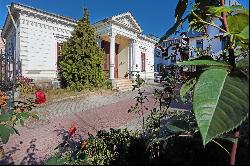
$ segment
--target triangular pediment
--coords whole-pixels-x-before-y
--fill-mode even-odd
[[[130,12],[125,12],[127,13],[120,14],[116,16],[113,16],[112,19],[114,21],[125,27],[131,28],[136,30],[140,32],[141,34],[142,30],[141,28],[135,19]]]

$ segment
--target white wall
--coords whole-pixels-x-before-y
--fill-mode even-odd
[[[119,43],[118,58],[118,77],[120,78],[124,78],[125,74],[126,72],[127,74],[128,68],[128,40],[123,38],[119,39],[115,39],[117,40],[115,41]]]
[[[22,66],[23,76],[30,77],[34,79],[52,79],[56,78],[57,68],[57,43],[58,39],[54,36],[58,35],[69,36],[74,27],[67,27],[63,25],[56,22],[49,22],[39,18],[35,18],[31,16],[25,15],[21,15],[20,18],[20,57],[22,61]]]
[[[136,71],[139,71],[141,77],[145,79],[145,80],[149,80],[154,79],[154,48],[154,43],[148,42],[150,41],[142,40],[140,39],[138,43],[137,49],[136,64],[138,64],[138,70]],[[145,72],[143,72],[141,71],[142,67],[141,63],[141,52],[144,52],[145,54]]]

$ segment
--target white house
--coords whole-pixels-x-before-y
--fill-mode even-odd
[[[58,80],[57,69],[58,57],[60,56],[61,44],[69,38],[76,25],[77,20],[51,13],[25,5],[14,3],[10,4],[10,10],[18,27],[16,30],[9,14],[7,15],[1,36],[6,40],[6,51],[10,53],[14,50],[16,51],[16,55],[22,62],[22,76],[29,77],[38,80]],[[126,12],[97,22],[92,25],[96,28],[98,37],[97,40],[98,44],[105,49],[106,54],[105,59],[104,70],[109,71],[109,78],[112,80],[123,78],[133,78],[127,73],[139,73],[144,78],[148,80],[152,80],[154,76],[154,46],[157,41],[150,37],[143,35],[141,27],[130,12]]]
[[[190,50],[190,56],[188,56],[192,58],[196,57],[196,52],[195,54],[194,48],[200,48],[203,50],[204,50],[210,47],[211,52],[210,52],[214,58],[218,57],[222,52],[225,48],[226,44],[226,40],[223,36],[224,33],[218,29],[212,26],[206,26],[205,29],[205,33],[192,33],[190,32],[188,33]],[[238,1],[234,0],[225,0],[225,6],[229,6],[240,5],[240,4]],[[213,22],[218,26],[222,26],[222,24],[219,18],[213,18]]]
[[[160,69],[165,66],[169,66],[173,65],[178,61],[182,59],[182,57],[180,53],[177,48],[181,42],[183,46],[184,44],[188,46],[188,40],[189,40],[186,35],[186,33],[180,33],[182,34],[178,37],[168,38],[164,40],[160,43],[161,47],[166,51],[164,51],[158,47],[155,48],[155,71],[160,72]],[[184,42],[186,43],[183,43]]]

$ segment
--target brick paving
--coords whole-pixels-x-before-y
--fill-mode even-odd
[[[128,113],[128,109],[134,104],[133,98],[136,94],[136,92],[127,92],[119,93],[121,92],[108,96],[97,96],[84,100],[78,99],[56,103],[46,106],[43,108],[37,108],[36,110],[42,118],[37,123],[28,123],[26,127],[20,127],[18,130],[21,135],[12,135],[7,144],[3,146],[5,152],[5,156],[4,160],[0,161],[0,164],[23,164],[27,165],[34,164],[40,164],[52,153],[54,148],[61,142],[63,133],[67,132],[72,122],[76,123],[77,129],[76,133],[86,137],[88,132],[94,134],[96,131],[101,129],[118,128],[139,117],[133,113]],[[149,102],[145,103],[147,107],[151,108],[155,107],[155,102],[152,96],[149,96]],[[152,88],[148,88],[147,94],[151,93]]]
[[[40,164],[53,153],[53,149],[62,141],[62,136],[70,127],[72,123],[76,123],[77,128],[76,135],[81,135],[85,137],[87,136],[88,132],[94,134],[99,130],[104,129],[129,127],[131,129],[138,128],[138,123],[139,115],[132,113],[128,113],[128,109],[135,103],[134,98],[137,94],[137,91],[120,92],[107,96],[96,96],[85,99],[80,98],[62,101],[34,109],[38,114],[40,118],[39,121],[27,123],[25,127],[19,127],[18,130],[21,135],[12,135],[7,144],[3,146],[5,152],[5,156],[4,160],[0,161],[0,165],[2,164],[29,165]],[[152,94],[154,86],[147,86],[145,95],[148,95],[149,102],[145,105],[150,109],[156,107]],[[173,103],[173,107],[177,107],[183,104]],[[149,111],[144,113],[149,114]]]

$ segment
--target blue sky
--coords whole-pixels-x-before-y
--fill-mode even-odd
[[[6,5],[10,4],[11,2],[15,2],[24,4],[47,11],[66,16],[76,19],[79,19],[82,15],[83,6],[85,6],[89,9],[91,22],[93,23],[107,17],[111,16],[116,15],[123,12],[129,11],[132,13],[143,30],[143,34],[153,34],[159,37],[164,34],[166,30],[172,26],[174,22],[174,11],[178,0],[0,0],[0,27],[2,27],[4,23],[7,14],[7,10]],[[237,0],[246,7],[249,8],[249,4],[248,0]]]

